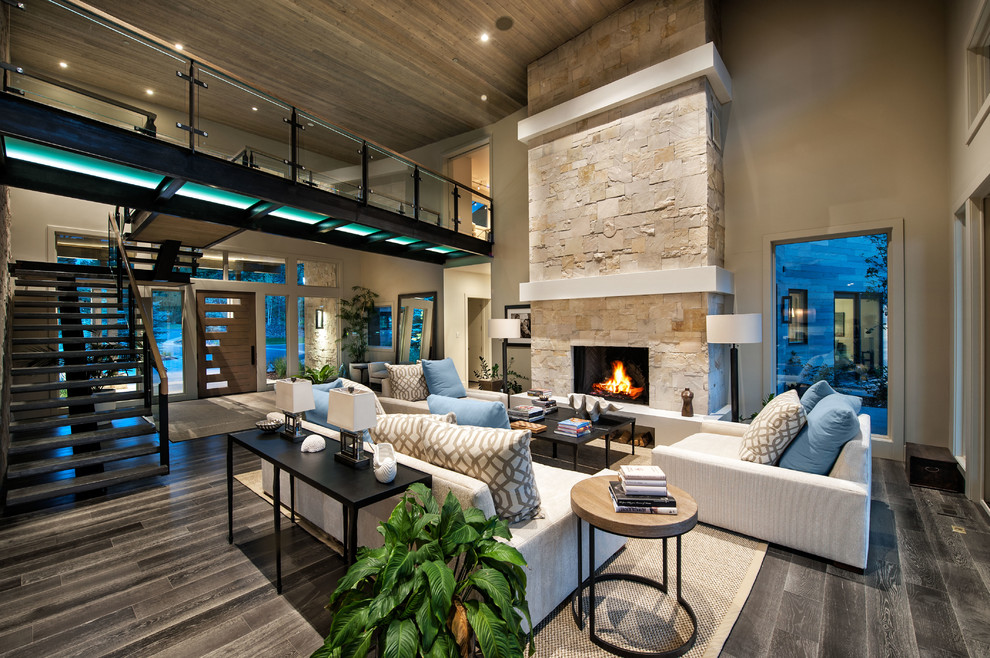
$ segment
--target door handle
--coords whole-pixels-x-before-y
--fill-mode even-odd
[[[251,348],[251,366],[256,365],[256,346],[252,345]]]

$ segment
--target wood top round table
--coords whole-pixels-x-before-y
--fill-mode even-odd
[[[681,656],[693,647],[697,638],[697,619],[692,607],[682,598],[681,583],[681,536],[694,528],[698,521],[697,502],[684,490],[668,484],[668,495],[674,497],[677,503],[678,514],[659,514],[615,512],[609,492],[609,482],[619,480],[618,475],[605,475],[588,478],[577,483],[571,490],[571,509],[579,519],[578,528],[578,587],[576,592],[577,610],[574,614],[578,627],[583,629],[583,590],[589,589],[589,635],[593,643],[617,655],[629,657],[670,657]],[[595,625],[595,582],[610,580],[633,582],[652,587],[668,595],[667,583],[668,567],[667,541],[670,537],[676,539],[676,600],[690,618],[693,629],[692,634],[684,644],[673,648],[656,651],[641,651],[615,645],[597,635]],[[636,574],[608,574],[595,577],[595,529],[626,537],[663,540],[663,581],[658,581]],[[588,580],[583,580],[582,558],[583,554],[581,520],[589,524]]]

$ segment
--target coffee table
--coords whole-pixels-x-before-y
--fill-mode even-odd
[[[432,475],[402,465],[398,466],[397,474],[392,483],[384,484],[377,481],[371,469],[354,469],[335,460],[332,455],[340,450],[338,441],[326,437],[326,450],[314,453],[300,452],[300,444],[283,439],[276,433],[254,429],[227,434],[227,475],[228,543],[233,543],[233,448],[235,444],[247,449],[274,466],[273,490],[274,528],[276,555],[276,591],[281,594],[280,471],[285,470],[290,474],[290,505],[291,521],[295,522],[294,506],[295,479],[299,478],[314,488],[340,502],[344,512],[345,558],[350,565],[356,560],[357,542],[357,514],[362,507],[404,492],[413,483],[422,483],[429,488],[432,483]]]
[[[557,410],[546,414],[543,420],[533,421],[548,426],[545,431],[533,434],[533,437],[553,442],[553,457],[557,459],[557,448],[559,444],[563,444],[573,446],[573,470],[577,470],[578,464],[578,450],[580,446],[599,438],[605,438],[605,468],[610,465],[610,443],[612,434],[623,427],[628,426],[630,430],[630,436],[634,438],[635,430],[635,418],[616,414],[602,414],[592,425],[592,431],[588,434],[577,438],[556,433],[558,423],[575,416],[577,412],[572,407],[560,406]],[[635,456],[635,441],[631,442],[633,454]]]
[[[679,513],[675,515],[624,513],[615,513],[609,493],[609,481],[618,479],[618,475],[606,475],[584,479],[571,489],[571,509],[578,517],[578,586],[576,593],[577,612],[572,611],[579,628],[584,629],[583,590],[589,589],[589,635],[593,643],[617,655],[629,657],[670,657],[681,656],[693,647],[697,638],[697,616],[682,595],[681,582],[681,536],[695,527],[698,521],[697,503],[688,493],[674,486],[668,485],[669,494],[676,499]],[[681,646],[657,651],[641,651],[618,646],[601,638],[596,632],[595,601],[595,583],[610,580],[633,582],[652,587],[669,596],[668,585],[668,561],[667,540],[672,537],[676,538],[676,604],[686,612],[691,621],[693,629],[691,636]],[[595,575],[595,529],[627,537],[650,539],[663,539],[663,580],[659,582],[638,574],[615,574]],[[581,520],[589,524],[589,576],[586,584],[583,579],[582,560],[582,533]]]

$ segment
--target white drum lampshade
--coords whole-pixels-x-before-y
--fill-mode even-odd
[[[517,318],[515,319],[490,319],[489,326],[489,330],[490,338],[497,339],[521,338],[521,321]]]
[[[284,412],[297,413],[315,409],[315,404],[311,381],[303,379],[285,379],[276,381],[275,385],[276,397],[276,407]]]
[[[377,417],[374,394],[366,391],[357,391],[352,388],[345,389],[341,388],[328,391],[329,395],[327,420],[329,424],[339,427],[344,430],[358,432],[376,427]]]
[[[724,344],[760,343],[762,339],[762,315],[759,313],[747,314],[707,315],[707,338],[709,343]]]

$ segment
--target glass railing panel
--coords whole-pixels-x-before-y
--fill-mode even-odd
[[[408,216],[414,216],[415,192],[415,166],[407,161],[396,157],[388,152],[373,146],[369,145],[368,178],[368,204]]]
[[[207,86],[198,86],[198,128],[208,134],[197,136],[197,149],[224,159],[235,161],[249,167],[291,179],[291,171],[288,163],[291,159],[291,126],[285,121],[291,119],[292,110],[290,106],[208,67],[200,67],[197,78]]]
[[[176,75],[176,71],[188,69],[188,61],[121,28],[110,26],[84,11],[53,0],[38,0],[26,4],[26,10],[10,10],[10,64],[23,68],[23,74],[12,74],[10,85],[24,92],[26,98],[104,122],[179,143],[188,143],[188,134],[176,127],[176,122],[186,122],[183,112],[187,102],[185,82]],[[92,63],[112,65],[115,70],[113,78],[108,80]]]
[[[488,240],[492,223],[491,202],[487,197],[475,193],[471,197],[471,207],[470,224],[473,235],[480,239]]]
[[[361,158],[362,140],[341,130],[324,121],[300,111],[297,117],[301,127],[298,134],[298,181],[326,191],[360,200],[362,193],[362,171]]]
[[[454,185],[449,181],[427,171],[420,170],[420,205],[419,220],[431,224],[446,228],[453,229],[453,193]]]

